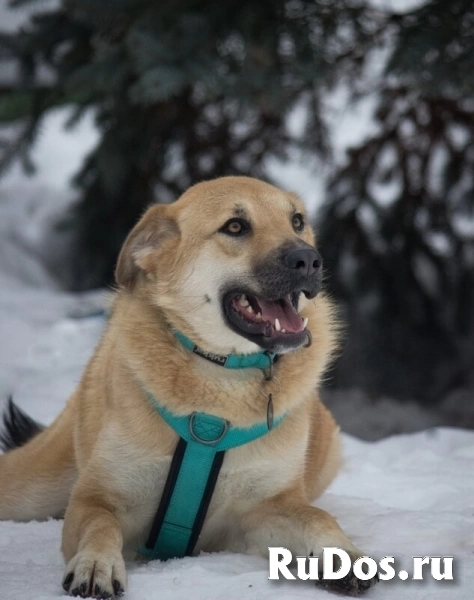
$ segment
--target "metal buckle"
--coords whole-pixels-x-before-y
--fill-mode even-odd
[[[198,442],[204,445],[213,445],[218,443],[224,438],[227,433],[229,426],[229,422],[226,420],[224,420],[224,425],[223,430],[219,437],[213,440],[206,440],[200,437],[195,433],[194,428],[194,420],[196,416],[196,412],[193,412],[189,420],[189,430],[192,437]]]

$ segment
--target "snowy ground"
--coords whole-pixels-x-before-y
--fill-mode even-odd
[[[345,434],[344,445],[346,460],[344,470],[318,504],[334,514],[356,543],[374,557],[395,556],[399,567],[410,571],[411,557],[418,555],[454,556],[454,582],[397,580],[382,583],[368,593],[368,598],[381,599],[439,600],[449,598],[464,600],[472,599],[472,581],[474,577],[474,515],[472,505],[474,494],[474,432],[450,429],[432,429],[421,433],[395,436],[376,443],[363,442]],[[103,318],[97,314],[107,301],[105,293],[70,295],[52,290],[29,287],[0,272],[0,406],[11,392],[22,408],[44,423],[51,422],[76,384],[103,327]],[[269,582],[267,560],[242,555],[214,554],[196,558],[144,565],[131,565],[128,598],[132,600],[170,599],[231,600],[331,598],[327,592],[302,582]],[[0,522],[0,600],[51,600],[64,596],[60,583],[64,564],[59,550],[61,521],[25,524]]]

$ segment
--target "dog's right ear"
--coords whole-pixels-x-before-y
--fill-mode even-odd
[[[177,224],[167,213],[167,205],[155,205],[148,210],[129,234],[119,254],[115,274],[117,284],[121,287],[132,290],[140,274],[149,275],[153,270],[159,249],[164,243],[172,237],[178,236],[179,232]]]

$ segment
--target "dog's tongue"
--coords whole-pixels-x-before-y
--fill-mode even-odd
[[[267,302],[258,297],[258,303],[260,307],[263,321],[270,322],[273,326],[276,318],[279,320],[281,329],[294,333],[301,332],[304,328],[302,318],[296,311],[291,302],[285,299],[275,302]]]

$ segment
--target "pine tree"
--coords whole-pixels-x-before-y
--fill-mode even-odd
[[[333,291],[346,304],[349,342],[336,374],[336,382],[400,396],[439,400],[454,389],[473,386],[474,339],[474,103],[474,4],[466,0],[447,2],[435,0],[410,13],[393,19],[397,32],[396,43],[380,85],[378,108],[376,113],[377,133],[350,150],[348,160],[332,177],[322,219],[322,243]]]
[[[19,83],[3,90],[0,99],[0,123],[24,117],[18,135],[1,147],[0,172],[19,157],[31,171],[30,148],[47,109],[64,104],[76,105],[75,122],[88,107],[94,108],[101,139],[74,180],[82,199],[67,223],[74,230],[77,242],[70,286],[77,290],[110,283],[117,252],[127,232],[150,202],[172,200],[193,182],[220,175],[241,174],[263,176],[263,162],[269,155],[284,156],[291,144],[321,153],[327,145],[319,107],[321,90],[333,76],[335,66],[353,73],[358,61],[351,56],[354,47],[359,55],[365,46],[373,43],[373,31],[367,27],[370,11],[361,3],[345,0],[334,7],[330,3],[301,0],[230,0],[225,2],[132,0],[64,0],[58,9],[36,14],[20,34],[0,36],[0,58],[19,62]],[[311,110],[303,139],[292,139],[286,127],[286,115],[303,97]],[[19,8],[26,0],[12,0],[10,6]],[[39,70],[46,70],[51,83],[45,83]]]

